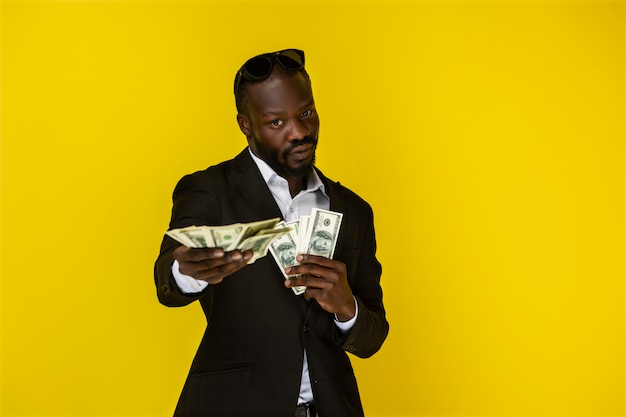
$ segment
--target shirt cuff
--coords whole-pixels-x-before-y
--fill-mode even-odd
[[[198,293],[205,289],[208,285],[208,282],[196,279],[190,276],[180,273],[179,268],[179,264],[177,260],[174,260],[172,267],[172,273],[175,280],[178,286],[183,293],[188,294]]]
[[[355,297],[353,296],[354,301],[355,305],[355,314],[353,318],[345,322],[340,322],[337,317],[335,313],[334,318],[334,322],[335,324],[342,333],[345,333],[352,329],[357,319],[359,310],[358,309],[358,304]]]

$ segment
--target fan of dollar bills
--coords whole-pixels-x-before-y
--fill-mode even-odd
[[[286,279],[290,278],[284,272],[286,267],[297,265],[296,255],[302,253],[314,254],[332,259],[340,229],[343,214],[326,210],[314,208],[309,216],[301,216],[299,220],[288,222],[281,221],[276,226],[280,228],[290,228],[289,232],[278,237],[270,243],[270,251]],[[292,287],[294,293],[299,295],[305,291],[306,286]]]
[[[178,229],[168,230],[166,234],[184,245],[194,248],[219,247],[227,251],[238,249],[242,251],[252,250],[253,256],[248,263],[252,263],[258,259],[265,256],[269,249],[286,279],[290,278],[284,272],[285,267],[297,265],[296,255],[300,253],[307,253],[332,258],[335,249],[343,214],[326,210],[314,208],[309,216],[303,216],[298,220],[285,223],[278,218],[249,223],[239,223],[223,226],[194,226]],[[293,291],[297,294],[301,294],[305,291],[305,287],[293,287]]]

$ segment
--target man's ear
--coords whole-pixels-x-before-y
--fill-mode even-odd
[[[247,137],[251,134],[250,123],[248,117],[244,114],[239,113],[238,115],[237,113],[237,122],[243,134]]]

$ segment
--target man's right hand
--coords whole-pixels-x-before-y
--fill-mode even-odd
[[[216,284],[222,281],[226,277],[243,268],[253,256],[253,252],[249,250],[244,252],[237,250],[226,252],[220,248],[190,248],[186,246],[181,246],[174,250],[173,255],[179,264],[179,270],[182,274],[190,276],[196,279],[205,281],[211,284]]]

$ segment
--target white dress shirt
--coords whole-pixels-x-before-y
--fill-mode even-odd
[[[286,222],[297,220],[304,215],[309,215],[313,207],[329,210],[330,200],[325,191],[324,185],[314,168],[309,176],[306,189],[301,191],[297,196],[291,197],[287,180],[280,176],[266,163],[254,155],[249,148],[250,154],[260,171]],[[172,266],[172,273],[177,284],[183,293],[196,293],[201,291],[209,284],[205,281],[197,280],[192,277],[179,273],[179,263],[175,260]],[[313,402],[313,397],[309,375],[307,358],[305,349],[300,391],[298,404]],[[346,332],[352,328],[358,314],[358,305],[355,299],[356,312],[355,317],[346,322],[339,322],[335,315],[335,324],[342,332]]]

